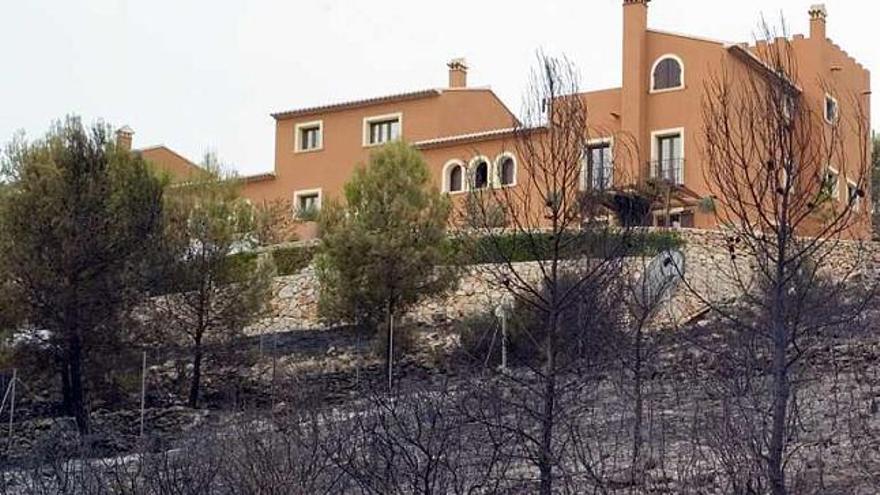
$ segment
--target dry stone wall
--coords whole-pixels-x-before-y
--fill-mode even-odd
[[[414,307],[404,318],[409,322],[432,325],[456,321],[481,312],[493,311],[508,292],[498,284],[498,270],[482,266],[467,267],[455,288],[440,296],[428,299]],[[308,267],[297,274],[275,278],[270,316],[250,329],[252,333],[269,332],[296,329],[315,329],[325,327],[318,317],[318,281],[313,267]],[[538,280],[538,265],[534,263],[517,263],[516,272],[532,280]]]
[[[675,291],[661,313],[661,322],[666,325],[682,324],[705,311],[705,300],[721,300],[733,296],[736,291],[735,276],[744,274],[749,264],[742,253],[742,248],[724,232],[700,230],[680,230],[684,243],[682,250],[685,255],[686,284]],[[465,270],[457,287],[445,295],[429,299],[416,306],[405,317],[408,321],[432,325],[455,321],[483,312],[491,312],[504,298],[506,291],[499,283],[499,271],[497,267],[473,266]],[[270,316],[251,328],[251,333],[324,328],[317,314],[318,286],[314,268],[308,267],[295,275],[279,277],[274,281],[274,294]],[[828,254],[827,264],[833,271],[871,279],[875,278],[880,266],[880,243],[848,241],[839,241]],[[516,267],[517,272],[534,281],[540,279],[539,266],[535,263],[518,263]],[[629,264],[633,276],[637,276],[647,261],[632,259]],[[693,292],[698,292],[702,297],[696,297]]]

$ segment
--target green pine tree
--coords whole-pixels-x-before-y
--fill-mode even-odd
[[[322,243],[318,257],[318,272],[321,288],[319,310],[323,318],[357,323],[366,328],[375,329],[384,321],[390,387],[395,317],[424,297],[444,291],[455,281],[455,271],[452,266],[446,231],[450,208],[449,200],[430,184],[430,176],[424,160],[416,150],[402,142],[392,142],[372,154],[367,166],[358,168],[344,189],[344,204],[329,202],[323,209],[319,221]]]
[[[7,302],[31,327],[47,335],[52,361],[60,378],[65,410],[74,417],[81,433],[89,433],[87,370],[97,368],[121,340],[120,319],[147,291],[149,265],[146,261],[160,241],[163,221],[163,185],[142,158],[116,146],[109,127],[99,124],[87,129],[77,117],[69,117],[55,125],[43,139],[30,143],[20,138],[8,146],[3,163],[5,183],[0,198],[0,261],[9,294]]]

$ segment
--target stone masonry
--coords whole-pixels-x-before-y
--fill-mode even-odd
[[[736,270],[743,271],[748,265],[735,241],[722,231],[686,230],[679,231],[684,243],[682,250],[685,255],[686,286],[680,286],[672,296],[663,313],[667,324],[682,324],[705,311],[704,301],[694,296],[695,291],[710,301],[729,297],[734,293],[732,279]],[[476,265],[466,268],[457,287],[443,296],[428,299],[417,305],[404,318],[411,322],[433,325],[457,320],[483,312],[492,312],[505,296],[506,289],[499,285],[499,268]],[[317,315],[318,285],[314,270],[311,266],[294,275],[279,277],[274,281],[274,294],[270,316],[251,328],[251,333],[257,333],[296,329],[315,329],[324,328]],[[827,265],[837,272],[873,280],[880,266],[880,243],[848,241],[838,241],[828,255]],[[517,263],[517,272],[534,281],[540,278],[538,263]],[[632,258],[628,264],[633,277],[637,277],[646,260]]]

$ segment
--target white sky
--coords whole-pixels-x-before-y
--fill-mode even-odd
[[[135,147],[164,143],[196,161],[210,148],[242,173],[269,171],[273,167],[274,123],[268,113],[323,103],[447,85],[445,61],[458,56],[466,56],[471,66],[470,85],[490,85],[515,112],[537,49],[568,56],[581,68],[584,90],[618,86],[621,78],[621,0],[369,0],[0,0],[0,143],[8,141],[21,128],[31,137],[40,137],[52,121],[69,113],[81,114],[88,122],[100,117],[117,127],[128,123],[135,131]],[[750,41],[762,13],[775,22],[782,11],[793,33],[808,33],[808,9],[814,0],[655,0],[650,4],[649,27],[733,41]],[[880,73],[879,2],[871,0],[827,0],[829,36],[875,74]],[[872,118],[880,118],[880,95],[874,95]]]

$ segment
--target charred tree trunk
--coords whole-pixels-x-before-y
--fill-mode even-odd
[[[62,397],[62,408],[65,413],[70,416],[74,415],[71,391],[70,370],[67,358],[60,358],[59,371],[61,383]]]
[[[780,283],[776,289],[773,311],[773,327],[772,376],[773,381],[772,420],[768,460],[768,473],[773,495],[786,495],[785,469],[783,456],[786,442],[786,425],[790,388],[787,366],[787,335],[782,305],[784,289]]]
[[[644,407],[643,402],[643,349],[643,328],[644,322],[640,322],[635,335],[633,372],[634,376],[633,393],[634,391],[634,418],[633,433],[632,456],[632,480],[634,483],[641,472],[641,458],[643,411]]]
[[[83,379],[83,366],[82,357],[83,353],[82,342],[78,335],[78,331],[73,331],[69,341],[68,359],[69,363],[70,399],[70,411],[74,417],[78,430],[81,435],[85,435],[89,433],[90,428],[89,423],[89,418],[84,399],[85,395]]]
[[[541,446],[538,461],[538,465],[540,477],[540,495],[551,495],[553,490],[553,466],[554,462],[553,447],[553,436],[554,432],[556,396],[557,392],[556,387],[556,338],[559,322],[555,311],[550,318],[550,326],[551,330],[548,334],[545,350],[546,354],[543,401],[541,419]]]
[[[386,321],[387,326],[386,331],[386,367],[388,390],[390,395],[393,391],[393,361],[394,357],[393,353],[394,339],[394,307],[393,303],[390,299],[387,306]]]
[[[192,408],[197,408],[199,400],[200,392],[201,368],[203,358],[202,339],[202,333],[198,332],[194,340],[193,355],[193,372],[189,394],[188,405]]]

